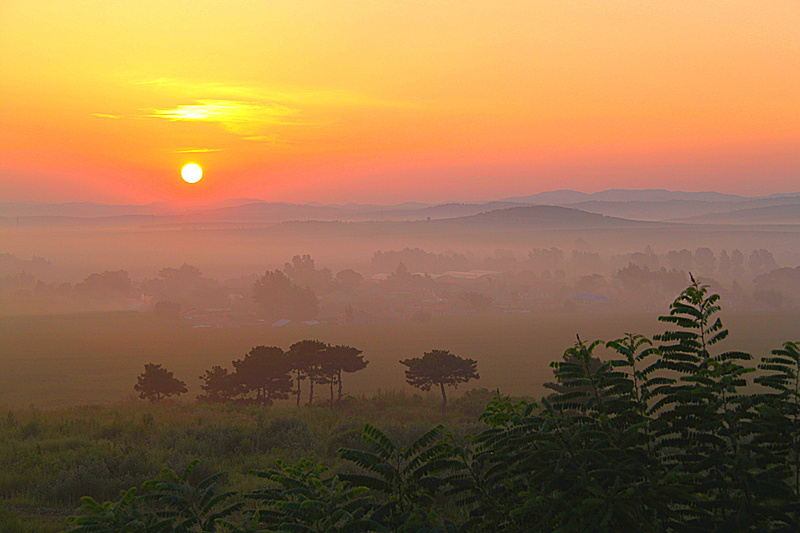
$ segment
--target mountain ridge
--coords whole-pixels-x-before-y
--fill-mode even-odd
[[[46,219],[57,225],[59,220],[76,219],[95,219],[96,226],[104,219],[111,221],[117,217],[131,217],[127,220],[132,223],[136,217],[152,217],[151,222],[157,224],[201,223],[210,222],[230,224],[245,223],[274,223],[293,220],[346,221],[406,221],[451,218],[476,215],[488,211],[534,205],[545,205],[575,208],[590,213],[624,219],[646,221],[674,221],[687,222],[694,217],[702,217],[751,208],[792,205],[800,205],[800,194],[791,193],[752,197],[713,192],[688,192],[659,189],[632,190],[626,189],[611,189],[594,193],[561,190],[480,202],[448,202],[433,204],[406,202],[388,205],[351,203],[339,204],[272,202],[249,198],[235,198],[192,207],[180,206],[161,202],[142,205],[102,204],[92,202],[40,203],[0,202],[0,218],[24,224],[26,218],[39,217],[34,225],[43,225]],[[701,224],[704,219],[700,218],[695,221]]]

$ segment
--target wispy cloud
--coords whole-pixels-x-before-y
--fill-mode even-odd
[[[208,148],[192,148],[194,149],[189,149],[175,150],[174,153],[201,153],[214,152],[221,151],[220,149]]]
[[[352,106],[389,107],[416,107],[416,105],[403,102],[391,102],[348,91],[338,90],[317,90],[301,89],[285,90],[254,86],[226,84],[215,82],[199,82],[174,78],[158,78],[136,82],[140,85],[151,86],[172,94],[177,94],[197,99],[214,98],[247,101],[256,101],[277,103],[291,107],[321,107],[332,108]]]
[[[279,135],[275,134],[271,134],[267,135],[260,135],[250,136],[244,137],[245,140],[261,142],[265,142],[273,144],[277,144],[281,141]]]
[[[174,121],[202,121],[219,123],[225,130],[238,135],[246,136],[257,135],[267,126],[291,123],[286,118],[297,114],[297,110],[279,104],[238,101],[232,100],[199,100],[192,104],[180,105],[171,109],[154,109],[146,116]]]
[[[148,87],[169,97],[172,101],[185,102],[170,108],[154,108],[141,110],[141,114],[127,115],[136,118],[152,118],[173,121],[190,121],[217,123],[226,131],[240,137],[245,140],[277,144],[281,143],[281,137],[275,129],[286,126],[299,127],[329,125],[338,121],[340,112],[344,109],[356,107],[413,107],[409,104],[383,101],[347,91],[333,90],[281,90],[264,87],[213,82],[200,82],[174,78],[157,78],[144,80],[129,80],[136,85]],[[122,118],[122,115],[94,113],[94,116],[106,118]],[[192,149],[179,152],[208,151],[213,149]]]

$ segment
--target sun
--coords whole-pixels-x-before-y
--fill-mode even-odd
[[[194,163],[189,163],[182,168],[181,173],[183,180],[188,183],[197,183],[202,177],[203,173],[202,168],[198,165]]]

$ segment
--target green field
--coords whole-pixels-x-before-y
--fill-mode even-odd
[[[364,422],[379,424],[397,443],[407,445],[442,419],[437,399],[397,393],[382,393],[367,398],[349,401],[334,411],[326,407],[304,408],[266,408],[253,406],[166,402],[154,405],[140,402],[120,404],[110,407],[85,407],[48,411],[29,408],[4,413],[0,423],[0,533],[53,533],[68,528],[67,516],[76,514],[82,496],[89,495],[101,501],[116,500],[121,491],[153,478],[164,468],[183,470],[193,459],[201,460],[195,474],[199,479],[219,471],[229,472],[223,486],[241,492],[265,486],[249,470],[271,468],[278,459],[294,464],[305,457],[341,469],[336,450],[342,447],[362,447],[361,435]],[[482,390],[465,395],[453,402],[445,420],[449,433],[456,435],[476,434],[485,427],[476,421],[492,393]]]
[[[455,392],[477,387],[502,390],[503,394],[540,396],[543,384],[551,379],[550,362],[557,359],[574,342],[576,333],[584,339],[611,339],[621,337],[625,332],[656,333],[663,329],[654,314],[506,314],[472,315],[461,318],[435,319],[425,324],[412,323],[365,326],[314,326],[290,328],[254,327],[228,328],[193,328],[180,324],[156,321],[152,316],[138,313],[106,313],[96,314],[0,318],[0,408],[15,409],[34,407],[46,410],[85,405],[111,405],[132,400],[134,384],[145,363],[161,363],[188,384],[190,393],[181,397],[181,402],[192,401],[199,392],[199,375],[215,364],[229,367],[232,360],[241,358],[251,347],[262,344],[287,348],[294,342],[308,338],[336,344],[349,344],[362,350],[370,365],[359,373],[344,376],[345,393],[370,395],[378,391],[412,391],[404,380],[400,359],[421,356],[423,352],[441,348],[477,360],[481,379]],[[780,346],[781,342],[800,338],[797,328],[800,312],[761,314],[725,312],[723,303],[722,319],[731,332],[726,349],[742,349],[758,357]]]
[[[277,458],[293,462],[305,457],[343,469],[336,452],[341,447],[359,447],[363,422],[378,424],[398,443],[408,443],[440,420],[454,436],[479,433],[483,426],[477,419],[496,388],[506,395],[539,397],[545,391],[542,384],[553,379],[549,363],[560,358],[579,333],[583,339],[614,339],[628,332],[656,333],[665,330],[655,317],[641,314],[474,315],[459,319],[366,327],[322,326],[299,328],[246,327],[225,329],[197,328],[155,320],[152,316],[136,313],[104,313],[83,315],[14,317],[0,319],[0,406],[4,411],[0,425],[0,532],[55,532],[65,529],[83,494],[104,500],[117,498],[120,490],[142,483],[166,467],[181,469],[194,459],[201,459],[198,475],[229,471],[225,486],[238,491],[255,490],[260,482],[247,472],[272,466]],[[257,344],[287,346],[306,337],[361,348],[370,363],[366,370],[345,377],[345,392],[353,396],[333,411],[322,404],[312,408],[293,408],[291,400],[271,408],[239,405],[210,405],[193,402],[199,390],[198,376],[213,365],[228,365]],[[417,356],[432,349],[443,349],[478,360],[481,379],[458,390],[445,418],[441,419],[436,392],[419,394],[405,384],[400,359]],[[799,313],[752,314],[723,312],[722,317],[731,333],[723,349],[748,351],[758,359],[788,340],[796,340]],[[179,399],[152,405],[135,398],[132,387],[146,362],[162,363],[189,384],[190,392]]]

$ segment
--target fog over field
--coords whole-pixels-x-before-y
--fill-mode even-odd
[[[359,347],[370,362],[368,369],[351,377],[347,392],[366,395],[380,390],[409,390],[398,361],[432,349],[445,349],[479,361],[482,380],[469,384],[517,395],[538,395],[551,376],[548,367],[576,337],[611,339],[630,331],[651,334],[660,330],[657,318],[688,283],[690,273],[721,295],[726,321],[742,327],[732,337],[752,352],[767,352],[795,335],[792,319],[800,309],[800,194],[752,198],[726,194],[615,190],[592,194],[564,191],[475,203],[372,205],[277,204],[243,198],[188,210],[165,204],[131,205],[0,203],[0,321],[4,370],[0,405],[15,407],[34,404],[45,407],[126,401],[133,396],[134,378],[146,362],[163,363],[188,383],[192,397],[199,392],[198,376],[213,365],[226,365],[260,343],[285,348],[304,338]],[[253,288],[272,273],[297,292],[279,295],[267,286],[258,297]]]

